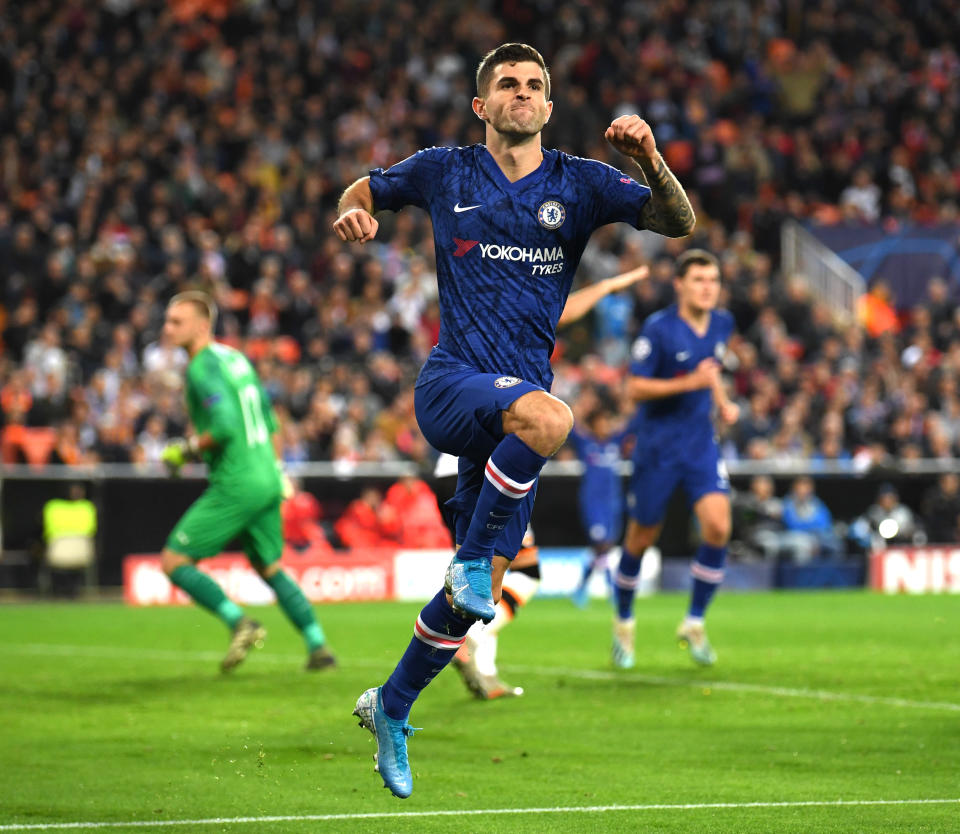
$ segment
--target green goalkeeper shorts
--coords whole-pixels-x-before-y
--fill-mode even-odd
[[[283,545],[280,498],[272,495],[265,503],[262,493],[245,498],[234,494],[228,495],[213,486],[207,489],[189,508],[174,527],[167,540],[165,548],[196,560],[214,556],[222,552],[230,541],[237,539],[246,555],[252,562],[267,565],[277,561],[282,555]]]

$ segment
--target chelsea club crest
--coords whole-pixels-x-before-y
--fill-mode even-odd
[[[566,212],[564,206],[560,203],[554,200],[550,200],[545,202],[539,207],[537,215],[539,223],[544,227],[551,230],[559,228],[564,223]]]

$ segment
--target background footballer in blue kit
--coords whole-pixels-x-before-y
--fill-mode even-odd
[[[611,580],[607,563],[608,554],[622,535],[624,501],[620,467],[622,460],[622,450],[627,438],[634,430],[632,424],[614,431],[614,412],[602,404],[588,414],[583,430],[575,426],[570,435],[569,442],[584,466],[578,494],[578,501],[582,525],[591,545],[591,556],[585,566],[573,598],[580,607],[587,604],[589,579],[596,569],[603,569],[609,585]]]
[[[676,486],[682,485],[691,506],[705,494],[718,491],[729,493],[729,483],[718,451],[712,419],[713,397],[711,389],[700,389],[662,399],[646,401],[640,404],[636,421],[637,439],[633,455],[634,469],[628,500],[630,515],[643,525],[655,524],[663,518],[669,500]],[[677,305],[673,305],[649,317],[633,347],[630,373],[635,376],[668,379],[692,373],[704,359],[721,360],[735,326],[729,311],[713,311],[707,332],[700,337],[678,316]]]
[[[591,414],[587,421],[589,431],[580,431],[575,427],[570,436],[570,441],[579,459],[585,464],[578,496],[582,523],[592,545],[610,544],[619,539],[622,527],[623,496],[620,481],[621,449],[627,433],[626,428],[600,438],[593,433],[593,426],[598,419],[612,420],[610,412]]]
[[[633,604],[638,582],[641,554],[657,541],[669,499],[676,488],[681,485],[697,518],[702,539],[691,565],[692,586],[689,610],[677,630],[677,638],[698,664],[711,665],[717,660],[704,628],[704,614],[722,580],[731,524],[728,478],[720,456],[713,425],[714,406],[724,423],[736,422],[740,409],[729,399],[720,379],[721,361],[734,326],[731,314],[716,308],[720,293],[720,271],[716,257],[702,250],[690,250],[679,258],[674,285],[678,302],[648,318],[634,346],[626,392],[639,404],[635,420],[636,440],[627,503],[629,519],[614,583],[617,609],[614,625],[612,661],[619,668],[631,668],[634,663],[634,631]]]

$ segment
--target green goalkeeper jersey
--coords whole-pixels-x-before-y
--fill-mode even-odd
[[[234,493],[255,491],[275,491],[279,497],[281,490],[280,476],[272,441],[277,425],[271,405],[249,360],[239,351],[218,343],[211,343],[196,354],[189,363],[186,374],[186,400],[189,416],[198,435],[209,432],[217,445],[203,454],[210,470],[209,480],[211,484]]]

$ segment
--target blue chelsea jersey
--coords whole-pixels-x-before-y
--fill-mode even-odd
[[[650,316],[645,322],[640,336],[633,345],[630,371],[633,375],[651,378],[670,379],[693,372],[701,361],[712,357],[721,362],[734,327],[732,315],[724,310],[712,311],[707,331],[701,337],[680,317],[675,304]],[[644,454],[645,450],[656,449],[661,457],[696,455],[715,439],[711,416],[713,405],[712,392],[707,388],[667,397],[641,402],[633,425],[637,436],[636,456]]]
[[[618,432],[601,441],[591,434],[582,432],[575,426],[568,438],[579,459],[584,463],[584,470],[581,486],[581,499],[593,503],[603,503],[612,502],[618,505],[622,500],[620,478],[621,448],[627,431]]]
[[[553,378],[549,363],[557,325],[582,253],[594,229],[619,220],[638,226],[641,209],[649,198],[650,190],[610,165],[544,149],[542,163],[534,172],[511,183],[483,144],[459,148],[432,148],[423,150],[385,170],[377,169],[369,172],[375,210],[398,210],[408,204],[428,210],[434,229],[441,319],[439,343],[421,372],[419,383],[465,367],[481,372],[517,376],[549,389]]]

